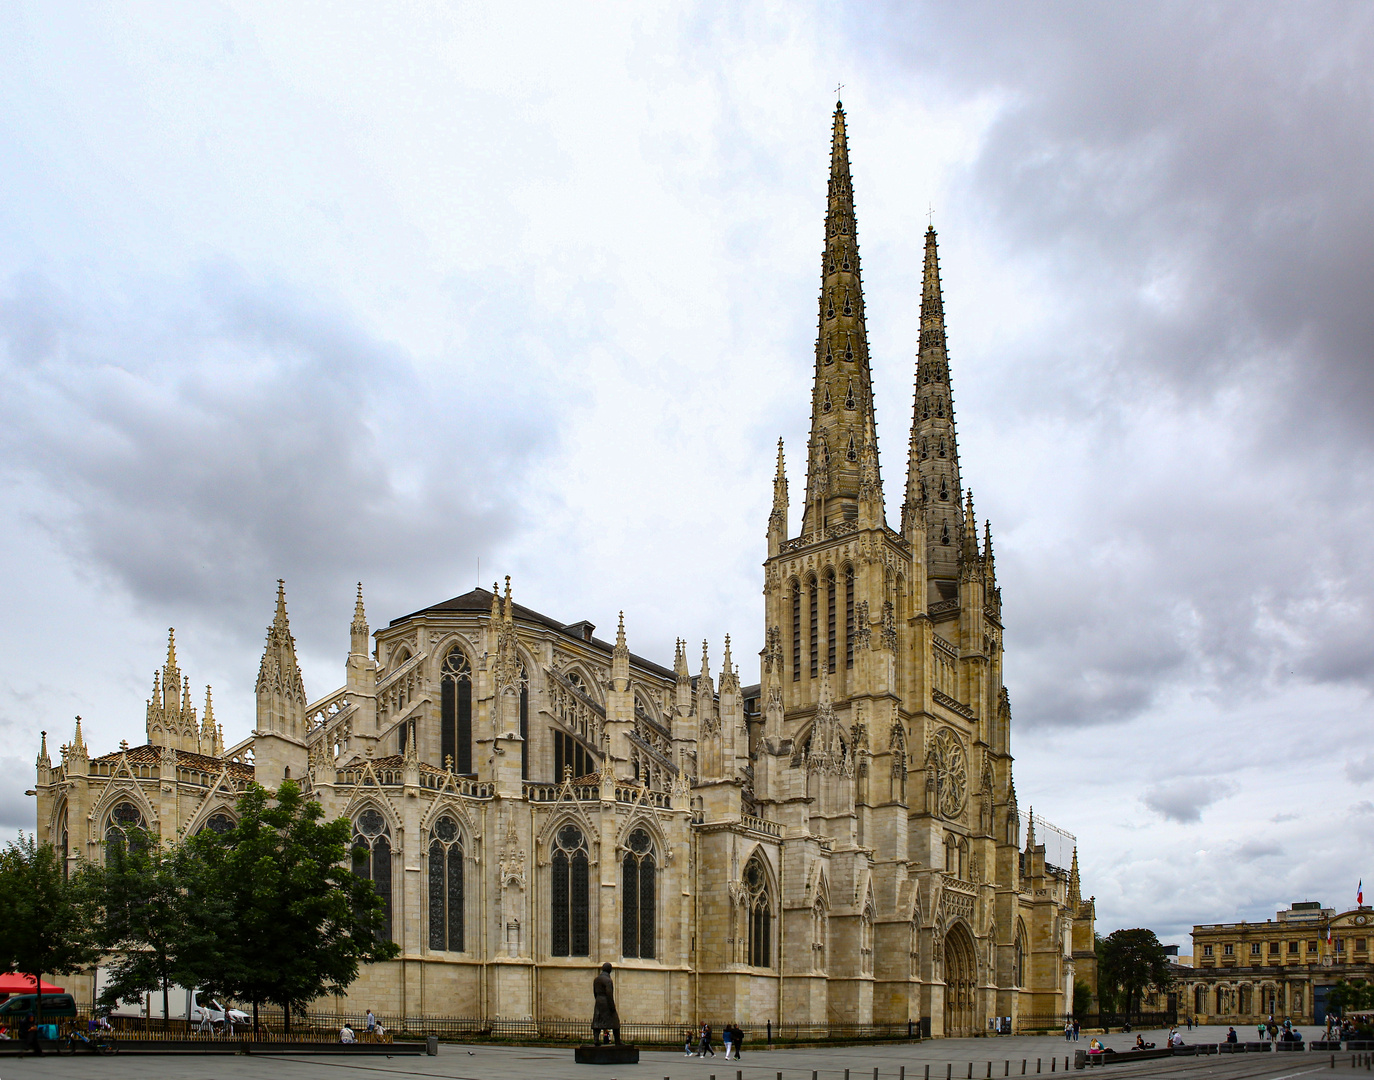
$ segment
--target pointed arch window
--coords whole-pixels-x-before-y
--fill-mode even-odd
[[[455,818],[445,815],[436,820],[430,831],[428,854],[429,918],[429,946],[431,950],[458,952],[464,951],[464,850],[460,831]]]
[[[576,825],[568,824],[561,827],[556,835],[551,863],[551,955],[556,956],[589,956],[589,855],[585,836]]]
[[[529,758],[530,736],[529,713],[529,680],[526,670],[522,664],[520,674],[520,698],[519,711],[520,733],[522,740],[522,779],[529,779]]]
[[[210,831],[221,836],[233,830],[235,822],[227,813],[217,812],[207,817],[201,829]]]
[[[133,802],[125,800],[116,804],[109,814],[105,831],[105,841],[107,845],[128,846],[136,847],[142,843],[141,831],[146,829],[146,822],[139,808]]]
[[[813,959],[813,970],[825,972],[828,965],[828,913],[822,899],[818,896],[813,905],[811,923],[811,940]]]
[[[837,588],[834,568],[829,568],[826,573],[827,621],[827,669],[829,673],[835,673],[837,660]]]
[[[388,941],[392,936],[392,851],[388,825],[382,814],[375,809],[370,808],[362,811],[354,822],[354,835],[352,845],[352,870],[360,877],[370,880],[383,902],[383,919],[379,937]]]
[[[832,403],[828,387],[823,390],[822,412],[827,413],[832,412]]]
[[[872,974],[874,969],[874,910],[870,904],[865,906],[860,921],[860,956],[861,968],[864,974]]]
[[[846,668],[851,670],[854,666],[855,606],[855,584],[854,569],[852,565],[847,565],[844,569],[845,595],[845,634]]]
[[[794,681],[800,680],[802,659],[801,636],[801,613],[802,607],[800,582],[794,579],[792,583],[792,677]]]
[[[464,775],[472,773],[472,683],[470,663],[460,647],[455,646],[446,656],[441,669],[441,755],[444,767]]]
[[[748,917],[748,955],[750,965],[756,967],[771,967],[772,954],[771,947],[772,913],[767,881],[767,874],[758,855],[754,855],[745,868],[744,880]]]
[[[626,958],[655,959],[656,952],[656,862],[653,844],[647,831],[639,827],[630,833],[622,863],[622,953]]]
[[[1025,985],[1025,962],[1027,950],[1024,927],[1018,924],[1017,932],[1014,943],[1012,981],[1014,986],[1020,987]]]
[[[68,879],[69,838],[68,809],[64,805],[58,825],[59,856],[61,860],[61,869],[64,880]]]
[[[818,583],[816,577],[810,576],[807,581],[809,596],[809,669],[810,677],[814,679],[818,676],[819,652],[818,601]]]

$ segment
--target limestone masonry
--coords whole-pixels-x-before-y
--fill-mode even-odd
[[[253,779],[272,789],[288,777],[354,827],[353,863],[386,897],[402,959],[366,968],[348,1007],[415,1016],[588,1019],[589,988],[598,965],[612,961],[623,1022],[928,1023],[931,1034],[966,1034],[1008,1015],[1021,1026],[1062,1023],[1076,980],[1094,987],[1093,902],[1080,897],[1077,861],[1036,843],[1036,818],[1019,812],[1012,773],[1011,708],[1002,677],[1003,623],[990,529],[980,531],[959,470],[935,231],[927,231],[915,400],[899,528],[888,525],[882,492],[844,112],[836,105],[804,499],[794,535],[781,443],[764,561],[764,639],[757,685],[743,686],[727,637],[717,672],[705,647],[693,666],[682,642],[668,667],[631,654],[622,618],[613,643],[514,603],[509,579],[401,617],[371,635],[359,589],[343,686],[310,703],[302,683],[281,586],[258,677],[256,731],[226,748],[208,694],[198,719],[172,643],[152,691],[143,744],[92,758],[79,728],[54,767],[45,743],[37,764],[38,836],[74,859],[101,860],[106,839],[139,824],[168,838],[233,825],[235,796]]]

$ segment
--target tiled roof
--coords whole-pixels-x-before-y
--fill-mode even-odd
[[[236,779],[248,781],[254,778],[253,766],[234,761],[182,750],[175,750],[177,765],[217,775],[226,766],[230,775]],[[127,756],[130,763],[136,765],[157,765],[161,763],[163,747],[150,744],[144,744],[139,746],[117,751],[92,759],[92,761],[116,763],[122,756]]]

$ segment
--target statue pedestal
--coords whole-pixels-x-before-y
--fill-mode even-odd
[[[637,1046],[608,1044],[610,1045],[579,1045],[575,1051],[575,1062],[581,1064],[639,1064],[639,1050]]]

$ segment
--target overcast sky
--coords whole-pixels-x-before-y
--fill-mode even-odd
[[[0,6],[0,590],[6,675],[0,682],[0,827],[32,829],[32,767],[41,728],[63,743],[80,712],[95,753],[143,740],[143,707],[171,625],[199,706],[208,682],[231,742],[253,726],[252,682],[281,576],[312,700],[341,684],[356,580],[374,626],[482,582],[510,573],[518,600],[561,620],[612,626],[621,607],[634,651],[671,663],[673,639],[732,638],[747,682],[763,637],[761,573],[776,438],[787,440],[794,497],[801,494],[834,86],[847,107],[889,518],[900,516],[927,213],[939,230],[963,471],[998,549],[1020,802],[1074,833],[1102,931],[1143,924],[1182,944],[1192,923],[1267,917],[1296,899],[1349,907],[1374,852],[1374,182],[1374,8],[1367,4],[343,5],[64,5],[46,2]]]

